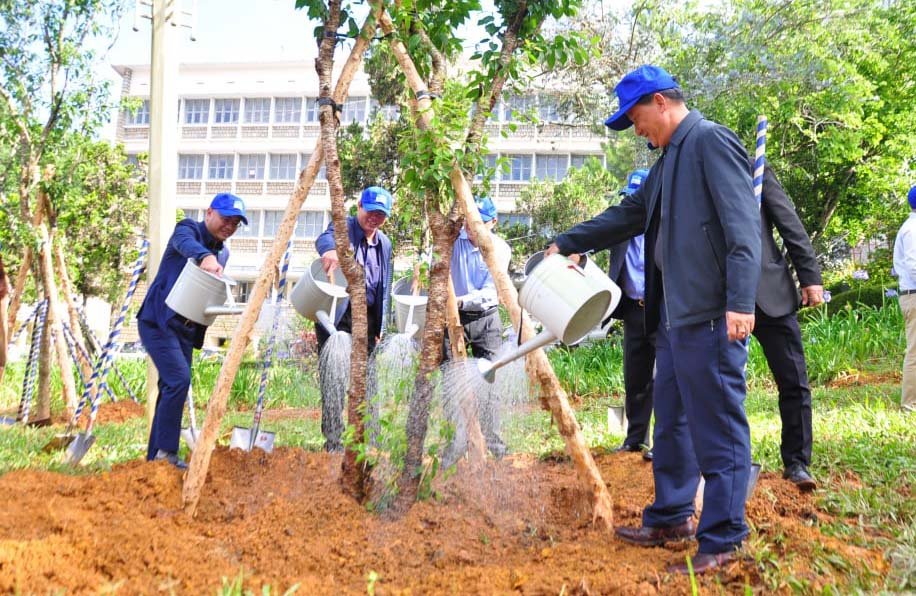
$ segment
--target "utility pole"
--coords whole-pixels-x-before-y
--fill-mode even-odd
[[[178,105],[177,82],[178,68],[177,55],[178,27],[185,26],[190,27],[193,41],[193,16],[196,11],[196,0],[191,12],[180,11],[180,0],[137,0],[134,30],[138,30],[139,18],[151,18],[151,33],[149,185],[148,235],[150,244],[146,283],[151,284],[157,273],[161,259],[176,222],[175,196],[177,177],[177,161]],[[158,397],[158,373],[152,361],[147,359],[147,428],[151,428]]]

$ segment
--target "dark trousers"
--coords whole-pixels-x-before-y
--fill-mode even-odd
[[[653,405],[653,381],[656,352],[656,333],[645,333],[644,304],[623,295],[620,304],[614,314],[623,324],[624,373],[625,395],[625,408],[628,425],[624,445],[636,446],[646,443]]]
[[[325,440],[325,450],[333,452],[343,450],[342,436],[345,425],[343,414],[345,405],[346,389],[340,394],[336,395],[326,394],[324,390],[326,384],[321,382],[322,394],[321,429]],[[380,324],[377,320],[375,309],[371,308],[367,310],[368,332],[368,354],[370,357],[376,345],[376,338],[380,333]],[[352,333],[352,310],[348,307],[336,325],[336,329],[343,332]],[[316,323],[315,328],[319,355],[331,335],[322,326]],[[371,387],[367,387],[367,402],[370,407],[370,411],[374,411]],[[346,358],[347,371],[336,371],[345,373],[349,379],[350,359]],[[329,374],[319,368],[319,375]],[[370,427],[370,435],[375,433]]]
[[[704,503],[697,530],[700,553],[722,553],[738,547],[749,531],[745,523],[745,498],[750,468],[750,433],[744,409],[746,390],[744,371],[747,358],[747,342],[729,342],[724,317],[701,323],[666,329],[666,318],[663,312],[657,336],[657,370],[654,389],[655,413],[653,472],[655,485],[655,501],[643,511],[644,526],[663,527],[681,524],[694,513],[694,500],[701,473],[705,480]]]
[[[138,325],[139,336],[144,347],[157,369],[159,378],[158,385],[159,393],[148,443],[147,460],[153,460],[158,450],[174,453],[178,451],[182,415],[185,401],[191,382],[191,368],[195,325],[187,326],[181,323],[179,318],[171,318],[165,331],[154,324],[139,320]]]
[[[778,401],[782,425],[781,444],[781,454],[784,466],[788,467],[795,464],[810,465],[812,446],[812,400],[807,376],[806,363],[797,315],[793,312],[782,317],[769,317],[758,308],[755,315],[756,321],[753,333],[762,348],[778,388]]]

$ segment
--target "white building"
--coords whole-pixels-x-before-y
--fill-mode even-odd
[[[180,64],[178,84],[178,179],[175,190],[177,206],[189,216],[200,218],[215,193],[231,192],[242,197],[247,205],[249,225],[239,229],[229,242],[232,256],[226,273],[240,281],[238,300],[244,302],[272,242],[299,173],[306,164],[320,135],[317,102],[318,81],[312,61],[292,62],[222,63]],[[497,112],[487,126],[491,164],[501,155],[509,159],[510,172],[498,172],[490,193],[501,213],[500,222],[511,221],[516,198],[532,178],[562,179],[570,167],[580,166],[589,155],[603,160],[603,135],[595,135],[589,128],[564,125],[547,96],[512,97],[498,106]],[[123,142],[130,156],[149,151],[149,64],[113,66],[122,79],[122,97],[139,100],[140,107],[132,112],[122,110],[117,121],[117,140]],[[295,231],[290,276],[294,281],[315,257],[314,240],[330,222],[330,199],[326,181],[320,175],[306,199]],[[379,106],[371,97],[367,77],[362,72],[354,79],[341,116],[342,123],[365,122]],[[537,109],[542,123],[515,122],[514,110]]]

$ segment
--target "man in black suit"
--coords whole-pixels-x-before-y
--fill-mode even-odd
[[[806,364],[796,312],[800,304],[813,307],[824,301],[821,273],[809,238],[789,198],[768,165],[764,171],[763,194],[761,209],[762,267],[756,302],[756,324],[752,332],[761,345],[778,387],[780,416],[782,421],[781,454],[785,469],[783,476],[803,491],[812,490],[817,486],[807,469],[810,464],[812,444],[811,394],[808,383]],[[798,278],[801,292],[800,296],[788,265],[773,236],[774,227],[778,232]]]
[[[653,371],[655,363],[655,332],[647,333],[645,323],[645,275],[644,234],[615,245],[611,250],[609,275],[622,290],[621,300],[610,317],[623,321],[625,408],[627,422],[627,434],[618,451],[639,452],[645,448],[644,459],[652,460],[652,451],[648,450],[647,437],[653,404]],[[648,175],[648,170],[642,169],[630,173],[626,187],[620,191],[620,195],[631,195],[637,190]]]

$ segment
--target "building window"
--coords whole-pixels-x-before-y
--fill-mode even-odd
[[[476,173],[475,178],[476,181],[482,181],[485,177],[489,180],[495,180],[497,176],[496,175],[497,155],[493,154],[487,154],[484,159],[480,170]]]
[[[252,286],[252,282],[237,282],[233,290],[233,296],[236,303],[243,304],[247,303],[249,299]]]
[[[396,105],[384,105],[378,107],[377,111],[381,116],[384,121],[389,122],[394,122],[400,120],[400,108]]]
[[[503,121],[508,122],[513,122],[524,121],[526,115],[531,109],[535,107],[536,99],[534,96],[512,96],[505,101],[503,105]]]
[[[270,238],[275,237],[280,224],[283,218],[284,211],[279,211],[269,210],[264,212],[264,224],[261,236]]]
[[[265,154],[239,154],[238,177],[239,180],[264,180]]]
[[[294,234],[296,238],[314,239],[323,232],[326,227],[324,223],[325,211],[303,211],[298,214],[297,225]]]
[[[361,122],[365,122],[366,110],[366,97],[353,97],[345,100],[341,116],[341,123]]]
[[[294,123],[298,124],[300,122],[301,102],[301,98],[295,97],[290,98],[276,98],[275,102],[274,119],[274,123]]]
[[[124,122],[128,125],[149,125],[150,121],[150,115],[149,100],[142,100],[139,106],[131,110],[127,110],[126,121]]]
[[[209,162],[208,179],[218,179],[227,180],[232,179],[234,167],[234,154],[209,154]]]
[[[127,163],[139,169],[140,162],[139,161],[139,156],[136,154],[127,154],[126,159]]]
[[[563,120],[559,113],[556,98],[549,96],[541,96],[539,98],[538,115],[541,122],[562,122]]]
[[[323,163],[316,177],[316,180],[320,180],[322,181],[327,180],[326,173],[326,165]],[[312,154],[303,153],[305,154],[301,154],[301,169],[305,169],[309,162]]]
[[[219,124],[237,124],[239,117],[239,109],[240,99],[214,99],[214,123]]]
[[[306,105],[305,121],[315,123],[319,122],[319,107],[317,102],[317,98],[308,98]]]
[[[260,221],[261,211],[257,210],[249,210],[245,212],[248,220],[248,225],[242,224],[231,238],[248,238],[257,237],[258,235]]]
[[[561,180],[565,177],[568,166],[568,156],[564,154],[562,155],[550,155],[538,154],[536,157],[536,177],[539,179],[548,179],[557,181]]]
[[[512,181],[528,181],[531,177],[531,167],[532,155],[506,155],[510,168],[508,174],[504,173],[503,180]]]
[[[270,107],[271,102],[270,98],[245,98],[244,123],[269,123]]]
[[[296,154],[270,154],[270,180],[292,180],[296,178],[297,171],[296,168]]]
[[[193,155],[179,154],[178,179],[183,180],[198,180],[203,179],[204,155]]]
[[[591,158],[597,159],[599,163],[603,163],[603,156],[599,155],[576,154],[572,154],[570,157],[570,168],[580,168],[584,166],[587,160]]]
[[[189,100],[185,99],[185,118],[184,122],[187,124],[207,124],[209,120],[210,99],[197,99]]]
[[[205,209],[197,209],[190,208],[186,209],[182,209],[186,218],[189,218],[193,220],[198,222],[203,221],[206,211]]]

